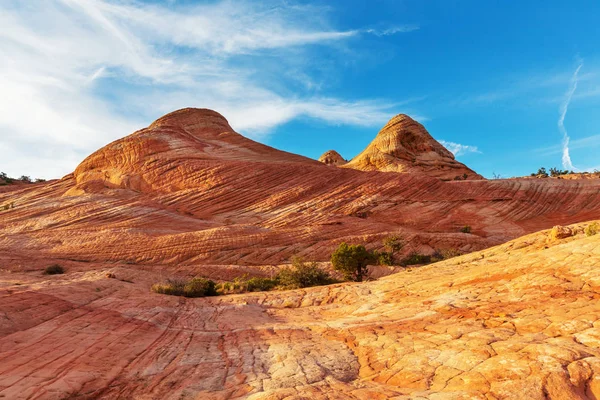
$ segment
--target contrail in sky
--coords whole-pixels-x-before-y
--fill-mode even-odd
[[[571,79],[569,90],[566,92],[564,100],[560,107],[560,114],[558,124],[559,131],[563,134],[563,142],[562,140],[563,151],[562,160],[563,168],[569,170],[576,170],[572,163],[569,152],[569,144],[570,138],[564,125],[564,121],[568,110],[569,105],[573,95],[576,90],[578,82],[578,75],[584,63],[580,62]]]

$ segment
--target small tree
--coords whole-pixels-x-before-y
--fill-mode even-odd
[[[364,275],[368,274],[367,265],[376,261],[374,253],[369,251],[363,245],[349,245],[345,242],[340,244],[331,257],[331,262],[335,270],[339,271],[344,275],[345,279],[358,282],[362,282]]]
[[[394,234],[396,235],[391,235],[387,237],[383,240],[383,244],[387,251],[391,253],[392,257],[394,257],[395,253],[399,252],[405,245],[405,243],[403,239],[400,235]]]

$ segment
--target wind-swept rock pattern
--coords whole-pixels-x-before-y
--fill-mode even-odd
[[[390,120],[366,149],[348,163],[344,167],[367,171],[405,172],[416,173],[421,173],[447,180],[457,179],[483,179],[483,177],[456,160],[454,155],[432,137],[422,125],[406,115],[400,114]]]
[[[456,248],[466,252],[482,249],[534,231],[557,225],[600,218],[600,180],[492,180],[443,181],[423,173],[388,173],[329,167],[315,160],[281,151],[252,141],[233,131],[225,119],[213,110],[183,109],[162,117],[148,127],[104,147],[86,158],[73,173],[60,180],[34,185],[17,185],[14,189],[0,192],[0,205],[11,204],[12,208],[0,212],[0,253],[39,259],[68,259],[92,262],[130,263],[185,267],[245,265],[261,266],[285,263],[294,253],[316,261],[326,261],[335,247],[342,241],[363,243],[370,247],[380,247],[382,238],[397,232],[412,244],[404,250],[430,253],[437,249]],[[464,225],[472,226],[471,235],[459,232]],[[431,142],[433,152],[442,151]]]
[[[8,262],[0,272],[0,397],[10,399],[32,398],[41,399],[69,398],[260,399],[387,399],[591,399],[600,397],[600,235],[585,237],[582,224],[570,227],[574,235],[561,240],[549,239],[550,231],[529,235],[502,245],[421,268],[410,269],[372,283],[348,284],[284,292],[272,292],[189,300],[150,293],[148,286],[160,276],[160,271],[133,265],[116,266],[69,262],[66,275],[46,276]],[[106,278],[109,272],[118,279]]]
[[[579,399],[600,397],[599,319],[600,275],[600,235],[585,237],[582,224],[566,228],[557,226],[600,219],[600,180],[538,179],[470,180],[478,176],[456,161],[415,122],[402,116],[392,120],[375,141],[379,155],[371,146],[348,167],[338,168],[251,141],[233,131],[223,116],[211,110],[185,109],[169,114],[147,127],[98,150],[83,161],[71,175],[46,183],[4,186],[0,193],[0,398],[279,399],[385,399]],[[269,277],[295,253],[310,260],[325,261],[341,240],[379,248],[383,237],[399,233],[409,244],[404,251],[431,252],[435,249],[485,250],[425,267],[410,269],[368,284],[346,284],[284,292],[270,292],[201,299],[186,299],[150,293],[150,285],[170,277],[198,275],[226,281],[245,274]],[[56,262],[67,268],[65,275],[42,276],[43,267]],[[496,247],[489,247],[555,225],[556,229],[530,235]],[[469,174],[469,180],[442,180],[461,171]],[[372,172],[354,169],[359,159],[371,164],[359,164]],[[408,153],[416,158],[404,167]],[[460,232],[468,224],[472,233]]]

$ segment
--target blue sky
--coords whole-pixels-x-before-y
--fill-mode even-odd
[[[578,170],[600,168],[600,48],[600,2],[530,1],[410,0],[368,1],[193,1],[49,0],[30,1],[6,0],[0,3],[0,88],[0,171],[46,178],[59,177],[73,170],[84,157],[99,147],[144,126],[165,113],[181,107],[207,107],[221,112],[238,132],[275,147],[315,158],[333,148],[349,159],[359,153],[393,114],[406,113],[423,123],[430,133],[457,154],[457,158],[488,178],[494,173],[506,177],[529,174],[541,166],[573,165]],[[568,158],[564,158],[565,140],[568,136]]]

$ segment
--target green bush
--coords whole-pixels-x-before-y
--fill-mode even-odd
[[[400,251],[405,246],[405,242],[401,235],[393,234],[383,239],[383,244],[387,252],[381,252],[375,253],[377,260],[379,265],[395,265],[395,254]]]
[[[194,278],[185,284],[184,289],[184,297],[198,297],[213,296],[217,295],[216,289],[216,285],[214,281],[201,278]]]
[[[472,226],[466,225],[464,226],[459,230],[463,233],[471,233],[471,227]]]
[[[374,253],[367,250],[363,245],[349,245],[346,243],[341,243],[334,253],[332,254],[331,261],[334,269],[341,272],[344,276],[345,279],[360,282],[362,281],[364,276],[368,275],[368,265],[377,261]]]
[[[404,265],[408,265],[427,264],[431,262],[431,256],[427,255],[420,254],[416,252],[412,252],[403,260],[402,264]]]
[[[164,283],[157,283],[152,286],[151,290],[157,293],[169,295],[191,297],[191,298],[198,297],[213,296],[217,295],[216,286],[214,281],[201,278],[194,278],[188,281],[177,279],[169,279]]]
[[[303,259],[299,257],[294,257],[292,260],[292,267],[282,269],[277,276],[277,281],[282,288],[289,289],[301,288],[331,284],[335,282],[328,272],[318,267],[318,266],[315,262],[305,263]]]
[[[51,265],[45,268],[44,274],[48,275],[63,274],[65,271],[63,267],[57,264],[53,264],[55,265]]]
[[[263,291],[270,291],[278,285],[278,280],[269,278],[254,277],[246,281],[246,291],[250,292]]]
[[[395,258],[391,252],[379,252],[375,251],[374,254],[376,258],[378,265],[392,266],[394,263]]]
[[[593,236],[599,233],[600,231],[600,225],[597,223],[591,223],[593,224],[589,224],[585,229],[585,232],[586,236]]]

